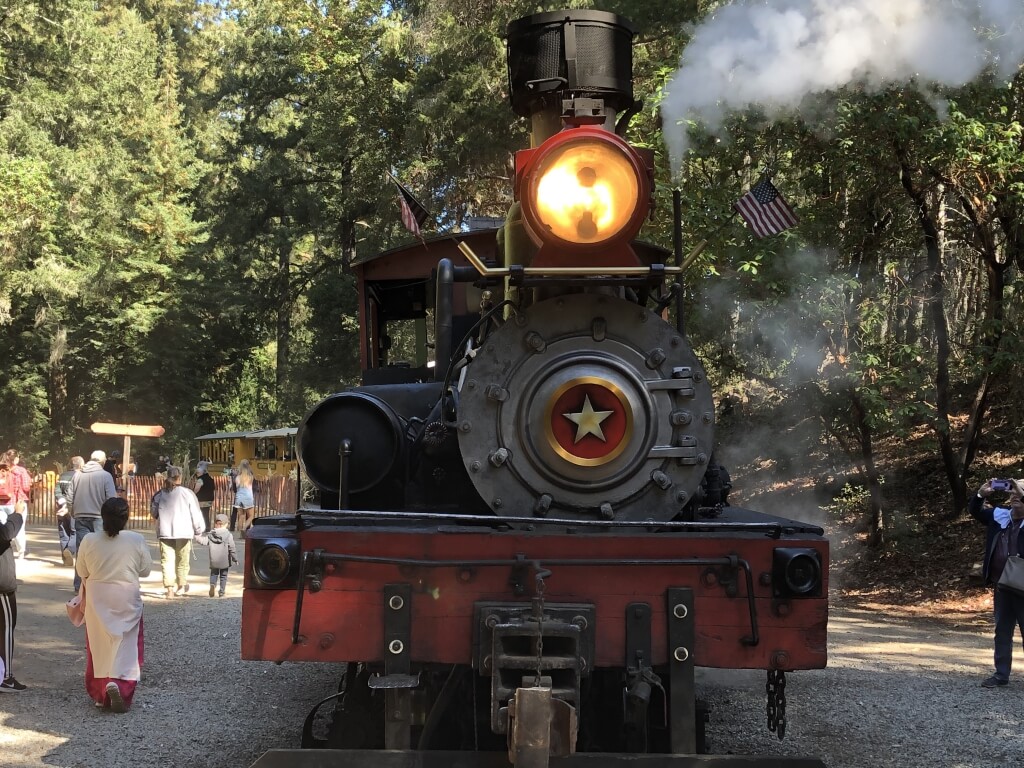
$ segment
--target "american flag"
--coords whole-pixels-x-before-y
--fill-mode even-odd
[[[734,204],[734,208],[759,238],[777,234],[799,223],[799,219],[783,198],[776,187],[767,179],[762,179]]]
[[[414,197],[409,190],[396,180],[394,180],[399,192],[402,224],[417,237],[421,237],[421,229],[428,217],[428,212]]]

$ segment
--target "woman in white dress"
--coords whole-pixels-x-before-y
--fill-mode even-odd
[[[128,503],[121,497],[106,499],[101,509],[103,530],[86,535],[79,548],[76,565],[84,589],[87,664],[85,675],[86,690],[98,707],[107,707],[116,712],[125,712],[130,707],[140,677],[143,658],[143,605],[139,580],[150,573],[153,562],[143,534],[125,529],[129,515]]]

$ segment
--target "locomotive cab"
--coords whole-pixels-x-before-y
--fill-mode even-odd
[[[552,760],[614,766],[644,759],[660,766],[821,766],[815,759],[718,756],[704,759],[703,716],[694,681],[695,666],[768,671],[770,728],[785,733],[784,673],[826,665],[828,543],[819,527],[728,505],[729,474],[714,461],[714,404],[710,382],[684,334],[664,317],[669,282],[679,274],[665,251],[635,240],[653,204],[653,158],[621,137],[634,103],[631,82],[631,25],[619,16],[595,10],[530,15],[509,25],[509,75],[513,109],[532,123],[532,146],[517,155],[513,206],[502,228],[418,243],[357,264],[364,383],[314,405],[298,427],[297,450],[306,475],[321,489],[321,508],[259,520],[249,533],[241,650],[244,659],[339,662],[341,686],[320,704],[332,714],[326,733],[316,733],[317,710],[307,717],[303,745],[335,750],[306,763],[344,765],[544,767]],[[280,749],[261,758],[260,766],[302,764],[302,753]]]

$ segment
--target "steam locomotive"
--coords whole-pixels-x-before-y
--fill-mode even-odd
[[[706,708],[696,696],[695,666],[767,670],[768,724],[781,738],[785,728],[785,672],[826,665],[828,543],[819,527],[728,505],[729,475],[714,459],[714,405],[710,383],[681,329],[664,318],[681,267],[669,264],[672,253],[635,239],[653,208],[653,156],[622,138],[634,110],[630,22],[612,13],[576,10],[530,15],[507,26],[511,107],[531,125],[531,147],[515,155],[514,203],[501,227],[425,241],[357,263],[363,384],[320,401],[303,419],[296,438],[301,469],[321,492],[318,507],[260,519],[249,533],[242,615],[242,657],[250,660],[338,662],[340,686],[306,718],[301,745],[319,750],[273,750],[257,766],[515,766],[643,764],[653,766],[822,766],[816,759],[704,756]],[[400,333],[416,341],[408,361],[392,360]],[[435,365],[426,360],[431,334]]]

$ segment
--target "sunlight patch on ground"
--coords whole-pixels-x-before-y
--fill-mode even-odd
[[[904,605],[895,605],[885,600],[883,596],[864,591],[851,591],[846,594],[859,608],[886,614],[893,617],[906,619],[913,618],[934,618],[953,625],[984,630],[992,628],[992,596],[990,592],[979,595],[970,595],[958,600],[951,599],[922,601],[916,604]]]
[[[858,669],[872,668],[885,669],[912,667],[924,671],[947,672],[951,669],[980,673],[988,662],[986,654],[992,642],[988,633],[973,627],[955,629],[937,624],[931,636],[922,637],[919,626],[903,626],[884,610],[877,613],[859,609],[842,617],[830,617],[829,628],[830,653],[828,663],[830,667]]]
[[[23,765],[38,765],[41,761],[41,756],[50,752],[65,743],[69,739],[55,736],[44,732],[21,729],[11,724],[13,716],[4,716],[0,722],[0,754],[3,754],[3,765],[13,767]],[[24,746],[26,742],[31,743],[38,752],[34,754],[24,753]]]

